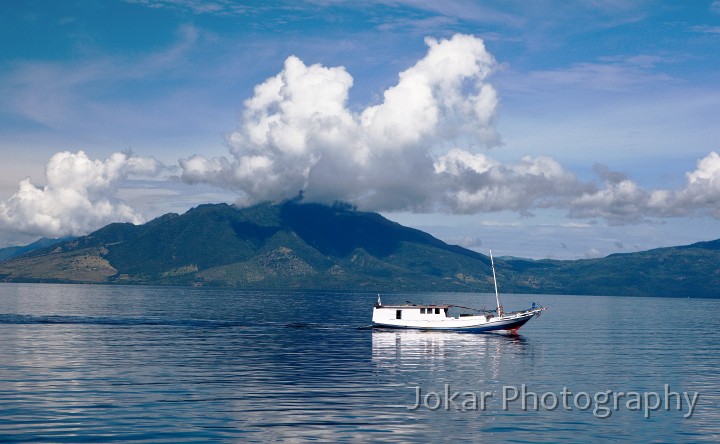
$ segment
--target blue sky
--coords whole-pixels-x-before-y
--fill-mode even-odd
[[[115,219],[141,222],[169,211],[182,212],[202,202],[250,202],[289,196],[304,186],[307,198],[322,201],[343,198],[404,224],[424,229],[448,242],[525,257],[582,258],[720,238],[720,161],[711,153],[720,152],[720,1],[399,1],[346,2],[327,0],[302,2],[166,1],[10,1],[0,4],[0,154],[0,246],[29,242],[40,236],[84,233]],[[325,123],[336,118],[345,123],[305,132],[302,146],[277,141],[289,132],[249,143],[267,115],[280,121],[294,134],[315,120],[306,114],[282,114],[285,106],[320,110]],[[400,72],[407,78],[445,76],[432,81],[430,104],[441,116],[424,128],[421,120],[403,121],[404,105],[422,95],[399,84]],[[430,61],[460,52],[470,54],[481,72],[463,73],[453,64],[430,74]],[[252,109],[248,102],[261,103],[260,86],[271,88],[274,77],[286,83],[287,97]],[[419,139],[398,138],[393,153],[372,135],[379,131],[417,131]],[[487,120],[466,109],[485,85],[486,101],[475,106],[488,114]],[[343,135],[331,140],[317,139],[334,131]]]

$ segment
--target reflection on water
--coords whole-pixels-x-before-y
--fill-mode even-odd
[[[519,335],[483,334],[405,330],[374,330],[372,334],[372,361],[380,369],[406,370],[415,367],[420,371],[424,369],[432,370],[435,374],[445,371],[464,372],[470,368],[474,381],[490,381],[497,380],[501,374],[503,365],[517,365],[518,361],[531,366],[534,361],[534,354],[538,352],[529,340]]]
[[[165,288],[0,284],[0,441],[114,441],[183,442],[231,441],[254,442],[284,441],[361,442],[526,441],[543,442],[607,440],[684,442],[702,440],[719,441],[720,378],[717,371],[720,335],[717,328],[697,329],[697,325],[715,326],[720,301],[537,296],[552,309],[514,335],[382,330],[367,329],[375,295],[340,293],[289,293]],[[503,411],[499,400],[503,387],[523,385],[536,392],[555,391],[658,390],[669,383],[673,390],[696,390],[702,394],[695,415],[688,421],[675,412],[658,411],[650,418],[623,410],[602,421],[587,411],[523,411],[516,407]],[[410,409],[418,389],[440,393],[446,385],[456,391],[492,392],[487,408],[473,411]],[[437,294],[412,295],[417,302],[436,300]],[[476,295],[454,297],[467,305]]]

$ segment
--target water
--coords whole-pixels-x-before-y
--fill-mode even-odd
[[[251,292],[207,289],[22,284],[0,284],[0,441],[53,442],[103,441],[192,442],[223,441],[437,442],[454,441],[485,442],[571,442],[594,441],[683,442],[720,440],[720,334],[716,315],[720,310],[720,300],[528,295],[506,295],[502,301],[507,309],[527,308],[534,301],[551,308],[522,328],[518,337],[487,334],[368,330],[374,293]],[[639,396],[663,395],[665,388],[676,393],[700,393],[691,418],[685,398],[679,410],[674,397],[649,413],[619,397],[618,408],[595,397],[600,393],[638,392]],[[384,303],[419,302],[449,302],[470,306],[493,303],[493,295],[426,293],[383,296]],[[527,407],[509,399],[524,386],[546,402],[534,408],[532,395],[526,395]],[[480,400],[486,392],[485,405],[471,405],[472,394]],[[445,389],[458,395],[446,404]],[[422,404],[413,410],[418,389]],[[551,410],[553,397],[559,404]]]

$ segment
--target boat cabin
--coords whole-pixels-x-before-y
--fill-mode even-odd
[[[373,322],[380,323],[389,321],[404,320],[410,321],[433,320],[443,319],[448,317],[450,305],[380,305],[376,304],[373,311]]]

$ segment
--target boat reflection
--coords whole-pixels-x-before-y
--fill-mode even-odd
[[[404,370],[428,368],[434,370],[450,369],[457,371],[469,370],[473,373],[482,372],[482,377],[496,379],[501,373],[503,365],[513,365],[532,364],[535,358],[535,348],[531,341],[519,335],[477,334],[450,332],[410,330],[387,330],[377,329],[372,332],[372,359],[378,370]]]

